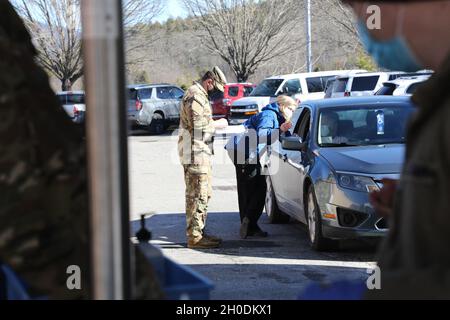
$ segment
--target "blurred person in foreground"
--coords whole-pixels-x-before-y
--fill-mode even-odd
[[[363,45],[381,67],[393,70],[414,71],[425,68],[437,71],[424,85],[419,88],[412,98],[418,109],[408,126],[405,163],[400,181],[384,180],[384,186],[381,190],[370,195],[371,204],[380,215],[389,217],[389,232],[379,252],[378,262],[381,272],[381,290],[369,290],[365,298],[374,299],[417,299],[450,298],[450,230],[450,127],[448,123],[450,119],[450,10],[450,1],[369,1],[346,0],[358,18],[358,29]],[[369,5],[377,5],[381,10],[381,29],[369,29],[368,24],[373,14]]]
[[[265,177],[262,173],[262,167],[260,161],[266,147],[278,139],[280,132],[285,133],[292,127],[291,120],[292,116],[298,105],[296,101],[290,97],[282,95],[277,98],[277,101],[267,106],[258,114],[253,116],[244,123],[246,133],[240,136],[240,141],[233,136],[227,144],[226,148],[235,165],[236,171],[238,198],[241,223],[240,232],[241,239],[245,239],[249,236],[264,237],[268,236],[267,232],[263,231],[258,225],[258,221],[264,209],[266,193],[266,181]],[[248,140],[248,146],[244,145],[246,136]]]

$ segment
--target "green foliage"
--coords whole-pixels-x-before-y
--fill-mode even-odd
[[[375,71],[378,69],[376,64],[372,58],[363,51],[359,51],[357,54],[355,66],[360,69],[364,69],[368,71]]]

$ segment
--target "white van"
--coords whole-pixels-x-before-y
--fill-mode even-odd
[[[230,118],[230,124],[242,124],[249,118],[262,110],[266,106],[275,100],[277,96],[283,94],[288,95],[296,99],[299,103],[308,100],[314,100],[323,99],[325,94],[324,90],[328,80],[340,75],[348,74],[350,70],[339,70],[335,71],[329,71],[284,75],[276,76],[265,79],[254,89],[250,96],[237,100],[232,104]]]
[[[350,74],[337,77],[333,84],[331,91],[331,98],[335,98],[355,96],[363,96],[374,95],[379,89],[383,87],[383,83],[394,80],[400,77],[416,76],[421,75],[427,75],[432,73],[431,71],[423,72],[421,71],[413,73],[407,73],[399,71],[392,72],[373,72]]]

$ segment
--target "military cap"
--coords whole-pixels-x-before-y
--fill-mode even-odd
[[[226,85],[227,81],[227,80],[224,74],[220,68],[216,66],[212,69],[212,73],[214,76],[214,80],[215,84],[214,85],[216,89],[222,92],[224,92],[224,86]]]

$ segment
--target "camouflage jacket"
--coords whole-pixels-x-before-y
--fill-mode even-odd
[[[178,148],[180,159],[183,165],[210,166],[210,158],[213,153],[213,144],[215,130],[212,117],[212,111],[207,91],[198,83],[196,83],[188,89],[183,98],[181,103],[180,118],[180,128]]]
[[[85,150],[81,132],[70,120],[60,106],[54,93],[49,86],[47,75],[35,63],[35,52],[29,35],[20,19],[7,1],[0,1],[0,116],[2,120],[0,126],[0,260],[11,267],[29,284],[31,294],[53,298],[89,298],[89,259],[88,236],[87,194],[85,168]],[[82,270],[81,279],[82,290],[68,291],[66,283],[68,277],[67,268],[73,265],[79,266]]]

